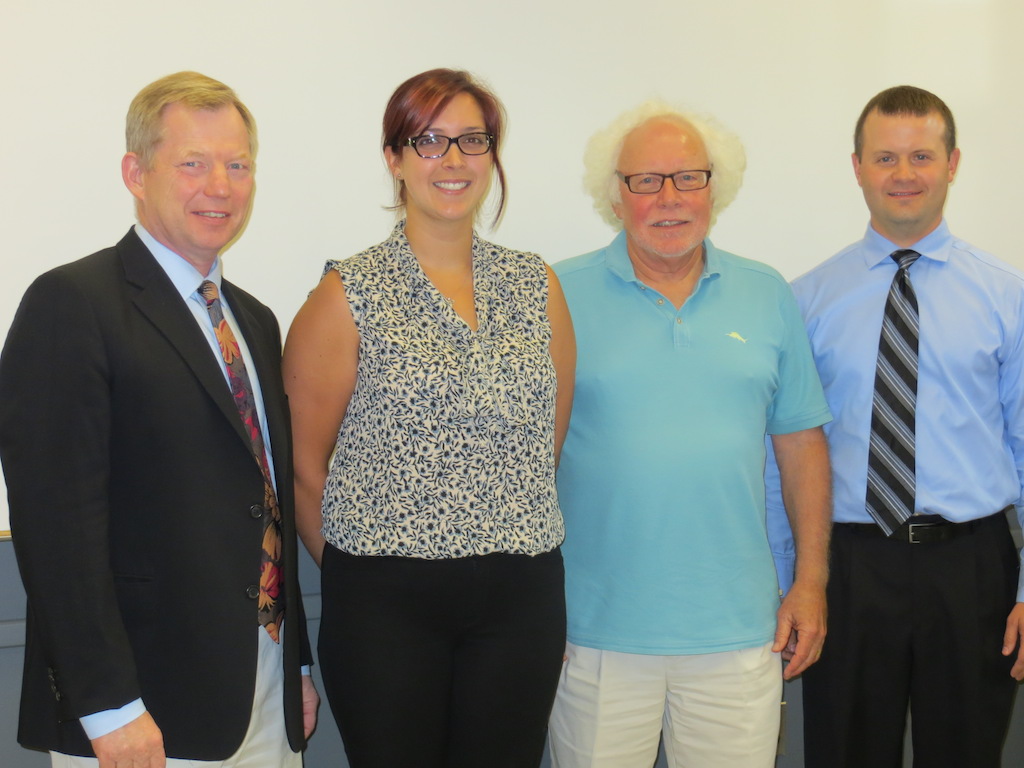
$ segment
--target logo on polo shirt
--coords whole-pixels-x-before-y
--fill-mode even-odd
[[[743,343],[747,343],[747,340],[737,332],[734,331],[727,334],[726,333],[727,337],[732,338],[738,340]]]

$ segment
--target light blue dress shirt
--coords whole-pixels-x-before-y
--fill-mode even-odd
[[[918,395],[916,417],[916,514],[936,514],[956,523],[988,516],[1014,503],[1021,520],[1021,496],[1024,473],[1024,273],[951,235],[944,220],[937,229],[911,247],[922,255],[909,271],[918,300],[920,320]],[[834,420],[825,426],[833,469],[835,522],[872,523],[865,506],[871,407],[879,337],[886,295],[897,268],[890,254],[899,248],[869,227],[865,237],[792,282],[808,331],[815,360]],[[782,539],[777,470],[768,462],[769,511],[778,539]],[[1024,573],[1016,600],[1024,601]]]

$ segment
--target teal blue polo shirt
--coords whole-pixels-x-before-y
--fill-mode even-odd
[[[578,645],[622,652],[669,655],[710,653],[759,646],[773,639],[779,588],[766,533],[764,480],[765,434],[788,433],[819,426],[830,419],[799,311],[789,285],[773,268],[717,249],[707,240],[705,268],[695,290],[681,309],[636,278],[622,232],[608,247],[554,265],[567,298],[576,332],[578,358],[573,412],[558,471],[559,498],[567,529],[564,545],[569,640]]]

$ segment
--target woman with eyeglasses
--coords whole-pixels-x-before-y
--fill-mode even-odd
[[[383,119],[383,152],[395,185],[395,209],[405,214],[386,241],[344,261],[332,261],[292,325],[285,351],[285,378],[293,415],[297,514],[302,540],[322,569],[322,614],[318,653],[325,687],[352,768],[538,766],[564,649],[565,627],[561,543],[563,526],[555,492],[555,463],[569,420],[576,351],[568,311],[555,275],[536,254],[513,251],[478,238],[474,228],[494,175],[498,181],[497,223],[507,194],[499,153],[504,126],[503,107],[493,94],[466,72],[438,69],[413,76],[393,93]]]

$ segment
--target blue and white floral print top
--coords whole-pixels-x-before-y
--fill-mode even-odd
[[[509,250],[473,237],[473,267],[477,331],[471,330],[424,274],[411,250],[401,221],[387,241],[343,261],[329,261],[324,269],[339,271],[360,338],[357,382],[341,427],[323,498],[323,535],[333,546],[355,555],[393,555],[433,559],[462,557],[498,552],[533,555],[549,551],[562,542],[564,530],[555,489],[554,442],[556,374],[549,350],[551,330],[547,315],[548,278],[544,263],[538,255]]]

